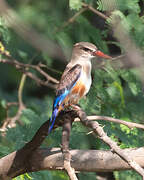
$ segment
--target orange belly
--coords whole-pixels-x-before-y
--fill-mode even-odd
[[[59,112],[64,108],[62,107],[67,107],[71,105],[72,104],[78,104],[79,99],[80,99],[84,96],[86,88],[84,84],[83,84],[81,80],[79,80],[73,88],[69,95],[65,98],[63,102],[60,106],[59,108]]]
[[[83,97],[86,89],[84,84],[83,84],[81,80],[79,80],[73,88],[71,92],[72,95],[78,95],[79,97],[79,99]]]
[[[79,100],[80,99],[84,96],[85,92],[86,89],[84,83],[83,85],[82,81],[79,80],[73,88],[69,95],[66,97],[63,104],[67,106],[68,105],[73,104],[77,104]]]

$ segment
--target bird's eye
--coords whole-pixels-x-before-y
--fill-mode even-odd
[[[82,49],[87,52],[90,51],[90,52],[92,51],[88,48],[83,47]]]

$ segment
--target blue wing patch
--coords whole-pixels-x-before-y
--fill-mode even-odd
[[[57,116],[59,112],[59,108],[62,103],[64,100],[68,95],[71,91],[72,89],[76,84],[80,76],[81,72],[81,66],[78,64],[77,64],[68,71],[67,74],[63,74],[66,76],[62,76],[62,81],[60,83],[60,88],[62,85],[62,87],[64,86],[64,82],[66,82],[65,84],[65,88],[59,89],[57,93],[57,97],[56,95],[53,105],[53,110],[52,115],[49,121],[49,126],[48,133],[50,133],[53,127]],[[70,75],[70,77],[68,80],[67,77],[68,77],[67,75],[69,75]]]
[[[58,113],[59,107],[62,103],[63,101],[69,93],[71,91],[67,90],[64,92],[64,93],[56,97],[54,101],[53,108],[52,117],[51,115],[50,121],[48,133],[50,133],[54,125],[56,117],[57,117]]]
[[[60,106],[62,102],[68,94],[69,94],[70,90],[64,90],[66,91],[62,94],[56,97],[54,101],[53,109],[54,109],[58,106]]]

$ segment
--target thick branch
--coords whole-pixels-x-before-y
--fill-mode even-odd
[[[105,172],[117,170],[131,169],[131,167],[141,174],[143,173],[141,170],[144,165],[144,148],[124,150],[119,148],[116,143],[111,140],[104,132],[97,122],[90,121],[86,118],[86,114],[78,107],[77,107],[76,111],[61,112],[57,119],[58,125],[63,124],[64,116],[69,116],[72,120],[77,116],[79,116],[82,122],[87,126],[92,128],[99,136],[103,141],[107,143],[116,154],[110,151],[94,151],[96,150],[84,151],[78,150],[70,151],[72,161],[71,162],[71,167],[78,171],[99,171],[97,172],[103,171],[107,171]],[[5,180],[9,178],[15,177],[26,172],[37,171],[47,169],[63,169],[63,160],[62,155],[60,149],[52,149],[52,151],[45,149],[38,149],[47,135],[48,129],[48,121],[46,121],[39,129],[31,141],[26,144],[23,148],[4,157],[0,161],[0,178]],[[66,139],[67,143],[69,141]]]
[[[14,177],[20,174],[24,171],[25,167],[28,168],[30,163],[31,163],[30,160],[31,157],[39,147],[42,143],[48,134],[49,121],[46,121],[38,130],[30,142],[26,143],[24,147],[16,152],[14,153],[14,157],[13,155],[8,158],[9,163],[6,166],[8,167],[7,170],[6,175],[5,173],[4,177]],[[61,112],[57,118],[57,122],[54,128],[63,124],[63,121],[67,115],[68,113],[69,115],[73,119],[75,118],[75,114],[73,111],[70,111],[66,112]],[[1,164],[2,172],[3,170],[2,166]],[[5,167],[5,165],[2,163],[4,167]],[[3,177],[2,174],[0,177]]]
[[[15,176],[18,175],[28,172],[32,172],[44,170],[52,170],[63,169],[63,155],[60,148],[44,149],[39,148],[33,153],[28,162],[30,164],[24,164],[23,168],[18,166],[20,159],[16,156],[17,152],[14,152],[0,159],[0,178],[1,180],[5,180],[8,175],[9,170],[12,164],[16,165],[15,166],[15,169],[17,173]],[[111,151],[91,150],[71,150],[70,152],[72,156],[72,160],[71,164],[73,168],[77,171],[94,172],[111,172],[117,170],[127,170],[132,168],[121,158],[116,154],[112,153]],[[143,167],[144,167],[144,148],[139,148],[137,149],[126,149],[122,150],[125,154],[129,155],[139,164]],[[14,177],[14,175],[12,176],[14,172],[8,177]]]

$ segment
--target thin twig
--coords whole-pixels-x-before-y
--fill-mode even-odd
[[[144,129],[144,125],[142,124],[135,123],[131,122],[129,122],[115,118],[110,117],[106,116],[87,116],[87,119],[90,120],[103,120],[112,122],[125,125],[126,126],[131,129],[136,128]],[[75,121],[76,122],[80,121],[80,119],[76,118]]]
[[[45,81],[42,80],[32,73],[26,70],[27,67],[32,68],[36,70],[37,70],[37,68],[36,65],[25,64],[21,63],[16,60],[10,61],[12,60],[6,59],[0,59],[0,63],[3,63],[13,65],[16,69],[25,74],[30,78],[34,80],[34,82],[35,80],[37,84],[46,86],[51,88],[54,89],[56,88],[56,85],[49,82],[50,81],[55,82],[53,83],[57,83],[59,82],[55,79],[47,75],[47,76],[45,75],[46,78],[49,78]],[[44,71],[43,70],[40,71],[38,70],[41,73],[43,71],[44,74]]]
[[[54,32],[56,33],[60,31],[66,27],[70,24],[74,22],[75,21],[77,17],[87,10],[89,10],[93,12],[99,16],[106,20],[106,19],[109,17],[104,14],[98,11],[90,5],[85,3],[82,3],[82,6],[83,8],[79,10],[76,14],[73,15],[75,16],[73,16],[69,19],[59,28]]]
[[[24,86],[26,80],[26,76],[24,73],[21,78],[20,84],[18,90],[18,99],[19,107],[17,112],[15,116],[15,117],[12,118],[9,124],[9,125],[11,128],[14,124],[15,126],[16,121],[22,122],[20,121],[20,117],[22,113],[22,112],[25,108],[25,106],[23,102],[22,97]]]
[[[62,26],[57,29],[54,33],[55,34],[60,31],[66,27],[70,24],[74,22],[78,16],[87,10],[87,7],[83,7],[85,8],[80,9],[80,11],[79,11],[75,14],[73,15],[75,16],[73,16],[65,22]]]
[[[82,6],[90,10],[99,16],[106,20],[107,20],[108,16],[107,16],[104,14],[98,11],[90,5],[85,3],[82,3]]]
[[[48,80],[46,81],[52,81],[52,82],[57,84],[58,83],[60,82],[46,73],[41,69],[42,64],[40,63],[37,65],[26,64],[19,62],[16,60],[11,58],[11,60],[7,59],[0,59],[1,64],[2,63],[5,63],[13,65],[17,68],[24,68],[24,69],[26,71],[28,70],[26,69],[25,68],[31,68],[38,71],[40,73]]]
[[[12,58],[13,57],[9,54],[5,54],[1,52],[1,53],[5,55],[8,59],[0,59],[1,64],[2,63],[6,63],[12,65],[17,69],[23,73],[19,87],[18,92],[18,110],[15,116],[13,117],[9,117],[8,114],[8,106],[7,109],[7,116],[0,130],[3,132],[5,132],[7,129],[7,127],[15,127],[15,122],[18,121],[19,121],[19,119],[23,110],[25,107],[22,100],[22,94],[25,81],[27,76],[34,80],[39,84],[42,84],[49,87],[54,88],[54,85],[48,82],[51,81],[54,83],[58,83],[58,81],[54,78],[50,76],[45,72],[41,69],[42,65],[40,62],[38,65],[24,64]],[[29,68],[36,70],[46,78],[46,81],[43,81],[36,76],[27,70],[29,70]]]
[[[42,70],[39,64],[37,65],[31,65],[30,67],[36,70],[40,73],[48,80],[54,83],[58,84],[60,82],[58,80],[52,77]]]
[[[6,104],[6,108],[8,108],[12,106],[18,106],[18,102],[9,102]]]
[[[20,84],[18,90],[18,98],[19,106],[24,106],[22,98],[23,90],[26,79],[26,75],[24,73],[21,78]]]
[[[129,122],[115,118],[110,117],[106,116],[88,116],[88,118],[87,116],[88,120],[101,120],[110,121],[116,123],[122,124],[125,125],[131,129],[136,128],[144,129],[144,125],[142,124],[135,123],[131,122]]]
[[[6,119],[5,119],[3,124],[1,128],[0,127],[0,131],[5,132],[7,129],[7,127],[12,128],[10,127],[15,127],[16,125],[16,121],[19,121],[20,123],[19,119],[22,113],[22,112],[25,108],[25,106],[22,100],[22,96],[24,85],[26,79],[26,75],[24,74],[23,74],[19,85],[18,92],[18,110],[15,116],[13,117],[9,117],[8,112],[8,108],[7,111],[7,115]],[[16,105],[12,103],[9,105],[13,106],[11,105]]]

